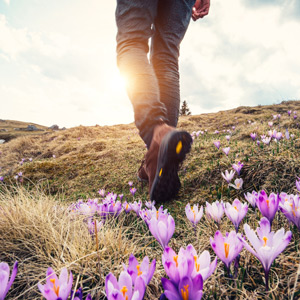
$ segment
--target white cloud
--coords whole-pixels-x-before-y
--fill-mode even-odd
[[[4,1],[8,6],[10,4],[10,0],[4,0]]]
[[[88,6],[84,1],[68,2],[63,0],[59,3],[45,0],[38,1],[28,0],[25,7],[16,9],[12,4],[9,8],[10,14],[0,14],[0,118],[25,120],[48,125],[56,123],[62,126],[126,123],[133,121],[133,111],[124,88],[119,81],[116,64],[115,43],[116,30],[114,16],[115,2],[111,1],[101,3],[97,0],[91,0]],[[300,53],[300,43],[298,37],[300,30],[300,23],[297,18],[290,17],[290,12],[297,4],[294,0],[282,6],[282,0],[276,2],[266,1],[248,1],[231,0],[230,8],[225,0],[214,0],[208,17],[190,25],[181,47],[180,67],[181,73],[181,90],[182,98],[187,100],[193,114],[216,111],[243,105],[251,105],[272,103],[283,100],[300,98],[300,82],[298,53]]]

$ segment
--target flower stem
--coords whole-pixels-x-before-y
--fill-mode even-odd
[[[266,288],[266,292],[270,291],[269,290],[269,271],[267,270],[265,270],[265,276]]]

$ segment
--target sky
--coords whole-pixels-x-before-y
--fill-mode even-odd
[[[114,17],[116,1],[82,0],[0,0],[0,119],[26,121],[48,126],[56,124],[61,127],[125,124],[134,122],[132,106],[127,96],[125,87],[116,65],[115,37],[117,30]],[[181,101],[186,100],[193,115],[224,110],[241,106],[249,106],[275,104],[285,100],[300,100],[300,0],[211,0],[210,14],[196,22],[191,22],[180,49],[180,69]]]

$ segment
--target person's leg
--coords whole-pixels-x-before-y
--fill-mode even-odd
[[[160,102],[160,95],[159,88],[156,76],[152,66],[149,62],[147,55],[149,50],[148,43],[149,38],[153,35],[152,25],[156,17],[158,0],[117,0],[116,17],[116,21],[118,29],[117,38],[117,63],[122,75],[128,80],[127,92],[134,108],[135,122],[141,137],[149,148],[151,143],[154,126],[163,121],[167,122],[165,105]]]
[[[160,0],[158,4],[157,14],[154,22],[155,30],[151,45],[151,62],[155,71],[156,77],[158,81],[160,93],[160,100],[165,106],[167,111],[168,125],[176,127],[177,125],[179,112],[180,102],[179,75],[178,65],[179,51],[180,44],[185,34],[191,19],[192,10],[195,0]]]

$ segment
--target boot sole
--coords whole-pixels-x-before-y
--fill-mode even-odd
[[[170,131],[164,138],[161,143],[159,150],[158,156],[157,169],[153,183],[150,193],[150,201],[163,202],[168,201],[176,196],[181,186],[181,184],[178,175],[178,170],[179,164],[185,159],[186,155],[191,149],[191,145],[193,141],[191,136],[188,132],[184,131]]]

